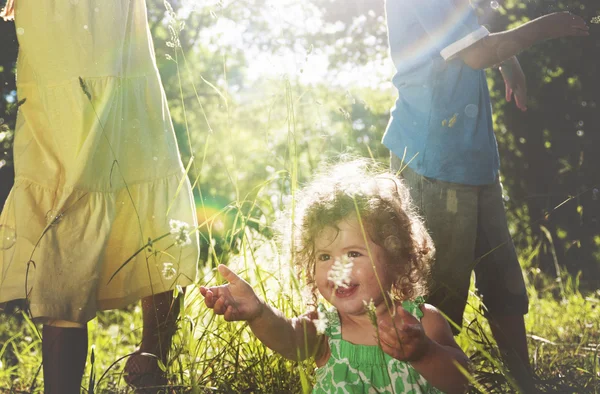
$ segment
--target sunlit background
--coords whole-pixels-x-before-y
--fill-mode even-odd
[[[289,315],[300,313],[304,306],[296,276],[291,274],[287,251],[279,249],[278,226],[302,184],[318,170],[322,161],[336,161],[342,154],[366,157],[387,164],[389,152],[380,142],[398,93],[390,82],[394,72],[387,45],[383,0],[257,0],[179,1],[147,0],[151,34],[184,164],[192,181],[202,242],[200,283],[216,283],[214,265],[229,262],[254,284],[269,284],[260,290]],[[523,114],[504,100],[504,85],[498,70],[487,71],[494,112],[494,124],[501,156],[501,173],[510,228],[520,256],[531,301],[527,323],[533,366],[548,386],[540,386],[543,392],[591,393],[598,389],[597,346],[600,341],[597,283],[600,278],[600,126],[598,65],[600,48],[598,0],[500,0],[475,4],[481,22],[492,32],[514,27],[551,11],[570,10],[590,22],[591,36],[584,39],[569,38],[540,44],[518,56],[528,79],[530,97],[529,110]],[[169,367],[174,381],[192,391],[214,386],[225,392],[300,392],[303,381],[310,382],[313,364],[301,368],[275,357],[251,339],[242,325],[227,325],[206,313],[194,289],[188,295],[176,348],[179,359]],[[122,365],[110,366],[115,359],[134,349],[139,337],[140,310],[134,308],[102,314],[91,327],[90,339],[96,346],[97,371],[108,373],[100,386],[111,392],[127,392],[119,374]],[[0,315],[0,392],[11,386],[28,393],[40,362],[39,339],[24,318]],[[4,201],[13,180],[12,144],[18,99],[15,84],[16,34],[12,23],[0,23],[0,202]],[[510,393],[501,369],[485,358],[496,351],[485,339],[485,320],[478,314],[478,299],[472,293],[466,322],[475,328],[458,339],[473,360],[487,388],[472,392]],[[432,51],[437,40],[464,15],[460,12],[448,16],[432,40],[414,44],[407,55],[407,62]]]

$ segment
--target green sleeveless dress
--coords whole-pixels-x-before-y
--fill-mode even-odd
[[[332,354],[326,364],[316,369],[316,383],[313,389],[313,394],[362,393],[427,394],[438,394],[442,392],[432,386],[408,363],[397,360],[382,351],[379,346],[356,345],[342,339],[341,323],[337,310],[333,307],[326,309],[323,305],[319,305],[319,310],[325,313],[328,323],[325,331]],[[421,296],[414,301],[403,301],[402,306],[419,320],[423,315],[420,306],[424,302]]]

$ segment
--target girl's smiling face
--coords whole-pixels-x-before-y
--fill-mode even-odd
[[[315,280],[317,288],[323,297],[337,308],[339,312],[351,315],[360,315],[366,313],[364,301],[368,302],[372,299],[376,307],[380,305],[388,294],[394,280],[387,267],[386,254],[383,248],[373,242],[366,232],[366,244],[360,224],[354,215],[338,223],[336,227],[325,227],[315,241],[315,255],[316,259],[315,274]],[[345,256],[354,262],[347,287],[338,287],[327,277],[336,259],[341,261]]]

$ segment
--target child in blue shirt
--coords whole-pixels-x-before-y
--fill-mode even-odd
[[[437,258],[432,270],[433,287],[428,302],[442,310],[453,323],[455,334],[460,328],[469,288],[471,272],[475,271],[477,288],[482,297],[495,339],[524,390],[532,392],[523,315],[528,311],[528,300],[517,256],[507,226],[499,177],[499,157],[493,129],[490,98],[485,75],[483,69],[499,65],[506,84],[506,98],[510,101],[514,95],[516,104],[522,111],[527,109],[527,91],[525,77],[516,57],[518,53],[543,40],[562,37],[588,35],[588,27],[580,17],[564,12],[546,15],[511,30],[493,34],[480,24],[468,0],[386,0],[386,9],[390,50],[397,71],[392,81],[400,93],[382,142],[391,150],[391,165],[407,182],[431,233],[437,252]]]

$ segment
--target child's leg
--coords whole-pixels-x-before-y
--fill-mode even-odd
[[[173,298],[173,292],[169,291],[152,296],[142,298],[143,326],[142,343],[140,349],[141,351],[151,353],[157,355],[165,364],[170,347],[172,338],[176,330],[176,323],[179,313],[179,300]]]
[[[500,183],[482,187],[480,205],[480,223],[476,251],[476,256],[482,256],[481,261],[475,269],[476,277],[476,285],[489,312],[487,316],[495,339],[507,366],[523,392],[532,394],[535,390],[529,360],[526,332],[523,316],[528,312],[528,301],[526,287],[516,251],[508,228]]]
[[[42,340],[43,372],[44,378],[44,392],[47,394],[76,394],[80,393],[81,385],[87,354],[88,339],[86,326],[75,323],[56,321],[43,325]]]
[[[168,353],[171,346],[172,338],[176,330],[176,323],[179,313],[179,300],[172,297],[174,292],[170,291],[146,297],[142,299],[143,322],[142,341],[138,351],[155,355],[166,365],[168,358]],[[164,373],[159,369],[156,358],[140,355],[132,355],[127,362],[125,368],[128,383],[138,387],[162,385],[167,383]]]

